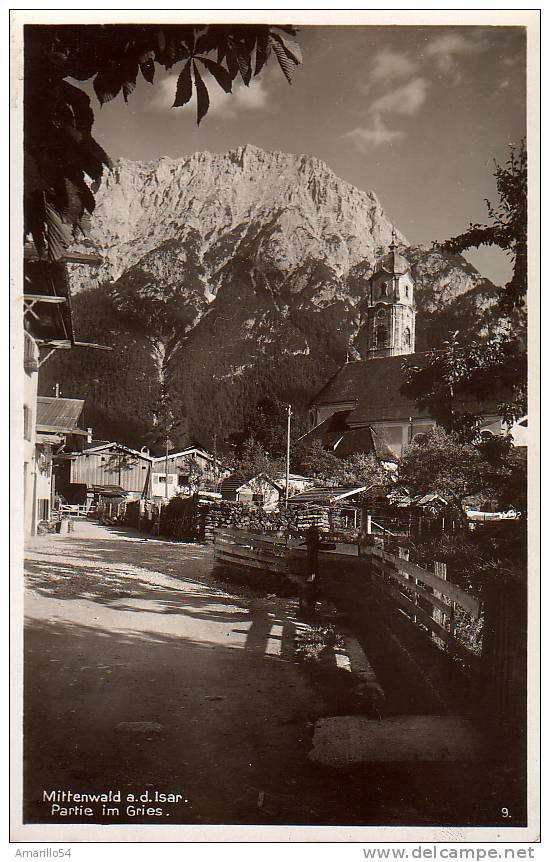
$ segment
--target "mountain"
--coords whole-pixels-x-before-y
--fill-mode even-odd
[[[246,427],[258,402],[267,397],[293,401],[297,414],[303,413],[310,397],[343,360],[354,343],[359,323],[358,307],[376,260],[388,249],[394,228],[400,249],[411,262],[416,282],[417,350],[438,344],[457,328],[467,337],[487,333],[494,324],[497,289],[462,258],[424,247],[412,247],[390,221],[374,191],[362,191],[337,177],[323,162],[311,156],[269,152],[248,145],[224,154],[199,153],[180,159],[163,158],[149,163],[120,160],[102,182],[89,237],[79,248],[98,252],[105,261],[100,268],[71,266],[77,337],[114,345],[113,353],[74,349],[65,356],[58,353],[44,368],[41,391],[60,381],[63,394],[85,396],[88,422],[97,434],[134,445],[162,438],[170,411],[174,421],[171,437],[176,446],[193,439],[210,446],[214,433],[220,440]]]

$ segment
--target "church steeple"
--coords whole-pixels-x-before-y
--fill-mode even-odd
[[[363,354],[368,358],[410,354],[415,352],[415,321],[414,282],[408,261],[398,251],[395,228],[393,229],[391,242],[388,253],[380,260],[367,284],[367,295],[363,309],[363,323],[360,334],[360,341]]]

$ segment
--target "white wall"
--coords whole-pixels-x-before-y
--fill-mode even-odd
[[[26,535],[34,534],[36,527],[35,511],[36,507],[36,470],[35,453],[38,373],[38,347],[29,334],[25,332],[25,362],[23,396],[24,411],[26,415],[23,451],[24,465],[24,530]],[[32,368],[32,360],[35,360],[36,368]]]

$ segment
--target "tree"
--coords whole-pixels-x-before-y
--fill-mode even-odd
[[[330,485],[364,485],[368,487],[375,485],[390,486],[392,482],[392,474],[380,464],[372,453],[358,453],[344,458],[340,458],[333,454],[324,450],[320,441],[316,440],[302,456],[301,461],[301,467],[306,475],[320,480]]]
[[[510,425],[515,419],[527,413],[527,355],[523,346],[517,339],[504,339],[498,336],[484,344],[462,345],[456,331],[445,344],[444,349],[427,351],[424,365],[404,363],[405,382],[403,392],[415,400],[420,408],[429,410],[431,416],[448,432],[454,432],[461,438],[470,442],[477,437],[481,422],[481,416],[466,409],[475,402],[481,402],[499,391],[502,402],[497,406],[505,422]]]
[[[253,438],[249,438],[244,444],[241,456],[238,460],[236,466],[236,472],[248,478],[262,474],[272,478],[285,472],[286,467],[284,458],[275,456],[266,450],[258,441]]]
[[[126,103],[134,90],[139,75],[153,85],[157,65],[167,70],[179,65],[173,108],[183,106],[196,96],[197,124],[207,114],[210,102],[204,74],[208,74],[226,93],[230,93],[237,77],[247,86],[263,70],[272,52],[289,84],[294,67],[301,63],[301,49],[294,40],[297,30],[291,26],[245,25],[26,25],[24,68],[25,94],[24,127],[24,224],[26,234],[31,234],[40,258],[55,260],[61,257],[71,240],[85,234],[95,206],[94,195],[105,168],[111,165],[109,157],[92,135],[94,115],[88,94],[70,81],[92,81],[100,106],[122,94]]]
[[[455,253],[483,245],[493,245],[501,248],[513,260],[513,274],[511,280],[504,287],[501,299],[502,308],[508,313],[515,309],[522,308],[527,289],[527,158],[526,143],[523,139],[518,147],[511,145],[509,158],[503,166],[496,164],[494,172],[499,200],[495,206],[485,199],[490,221],[490,225],[471,224],[465,232],[440,244],[443,249]]]
[[[441,428],[435,428],[418,440],[411,443],[399,462],[399,484],[415,495],[437,491],[461,517],[465,515],[463,505],[466,498],[478,495],[504,509],[516,508],[524,514],[526,507],[526,459],[522,453],[512,448],[509,440],[500,438],[475,446],[453,433],[448,434]]]
[[[504,166],[496,165],[494,174],[500,201],[495,206],[486,200],[491,225],[472,224],[464,233],[439,244],[446,251],[458,253],[468,248],[490,245],[501,247],[513,261],[513,277],[501,291],[500,306],[507,318],[501,331],[486,342],[466,345],[460,342],[460,332],[453,333],[443,349],[429,351],[425,365],[405,364],[405,383],[402,391],[417,402],[418,406],[428,409],[433,418],[449,432],[454,431],[465,439],[475,440],[481,418],[465,409],[468,402],[480,401],[500,389],[503,400],[498,408],[508,424],[527,412],[527,360],[525,340],[525,297],[527,289],[527,161],[525,141],[517,148],[511,146],[509,159]]]

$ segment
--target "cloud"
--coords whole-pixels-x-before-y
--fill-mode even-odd
[[[416,77],[407,83],[395,88],[388,90],[371,102],[366,114],[366,124],[344,133],[343,137],[352,141],[362,151],[378,147],[404,137],[405,131],[389,128],[386,118],[390,116],[410,116],[416,113],[424,104],[428,90],[428,82],[423,78]]]
[[[411,115],[417,112],[418,110],[425,102],[428,88],[428,84],[425,78],[417,77],[403,85],[387,92],[372,102],[370,108],[371,114],[378,115],[392,113],[400,115]]]
[[[392,83],[401,79],[409,77],[415,73],[417,69],[417,63],[410,58],[407,53],[397,51],[391,48],[380,49],[374,57],[371,69],[370,80],[377,84],[383,84]]]
[[[210,101],[208,116],[216,116],[223,119],[232,119],[244,112],[268,110],[271,98],[264,80],[253,79],[248,88],[241,82],[234,83],[232,93],[226,94],[212,77],[204,72],[203,77],[208,89]],[[172,106],[175,96],[178,73],[167,75],[159,84],[157,92],[151,104],[152,110],[163,110]],[[196,110],[194,95],[191,102],[180,108],[173,109],[174,115],[179,115],[181,111],[192,112]]]
[[[351,140],[360,150],[364,151],[378,147],[391,142],[404,136],[404,132],[400,130],[393,130],[387,127],[379,115],[373,117],[370,126],[358,127],[345,133],[343,137]]]
[[[460,62],[487,47],[487,33],[476,30],[467,33],[451,28],[444,32],[440,31],[431,36],[424,50],[415,54],[390,47],[380,49],[373,57],[368,81],[359,84],[359,89],[370,98],[363,112],[363,120],[357,127],[342,135],[362,150],[378,147],[404,137],[406,131],[392,127],[391,119],[413,117],[424,107],[438,77],[444,77],[453,84],[458,84],[461,79]]]
[[[469,37],[460,33],[450,32],[436,37],[429,43],[425,51],[426,56],[435,60],[436,66],[440,73],[453,77],[456,83],[461,79],[458,69],[457,58],[463,56],[478,52],[484,47],[484,42],[477,34]]]

